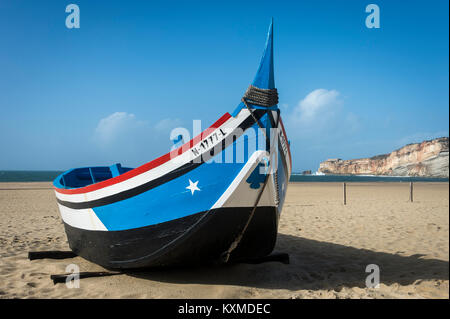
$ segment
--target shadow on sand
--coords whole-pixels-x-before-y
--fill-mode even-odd
[[[402,285],[412,284],[419,280],[435,279],[448,280],[449,274],[449,265],[448,261],[426,258],[422,255],[403,256],[395,254],[359,249],[336,244],[317,241],[279,233],[275,252],[287,252],[290,256],[290,264],[286,265],[278,262],[269,262],[261,264],[240,264],[204,267],[166,269],[142,271],[128,274],[139,278],[170,283],[191,284],[232,285],[271,289],[287,289],[292,290],[307,289],[311,290],[328,289],[339,290],[345,287],[356,287],[365,288],[365,282],[367,274],[365,270],[368,264],[377,264],[380,269],[380,282],[387,285],[396,283]]]

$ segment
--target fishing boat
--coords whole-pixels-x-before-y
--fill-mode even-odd
[[[136,168],[124,167],[117,163],[109,166],[74,168],[63,173],[54,180],[54,190],[70,247],[75,254],[109,269],[127,269],[205,263],[218,261],[224,263],[267,256],[273,251],[277,236],[278,224],[285,197],[292,166],[289,144],[278,106],[278,94],[275,88],[273,54],[273,21],[269,28],[265,49],[255,77],[232,114],[226,113],[207,129],[189,141],[177,141],[180,145],[168,153]]]

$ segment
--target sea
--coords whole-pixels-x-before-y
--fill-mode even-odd
[[[381,176],[361,175],[305,175],[297,173],[292,173],[290,180],[292,182],[449,182],[449,178],[412,177]],[[46,182],[53,181],[63,171],[0,171],[0,182]]]

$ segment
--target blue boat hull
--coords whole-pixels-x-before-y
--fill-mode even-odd
[[[55,193],[71,249],[77,254],[107,268],[135,268],[193,264],[218,261],[235,261],[262,257],[270,254],[275,245],[279,218],[283,205],[292,168],[290,149],[278,106],[278,93],[274,86],[272,28],[271,24],[264,53],[256,76],[233,114],[226,113],[209,128],[185,144],[154,160],[134,169],[115,164],[110,166],[76,168],[63,173],[54,180]]]

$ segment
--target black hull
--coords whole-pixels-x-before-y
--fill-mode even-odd
[[[237,208],[222,208],[200,213],[168,222],[141,228],[121,231],[92,231],[75,228],[65,223],[65,227],[70,247],[77,255],[109,269],[126,269],[167,266],[200,264],[219,261],[222,253],[227,250],[236,237],[242,230],[248,219],[252,209],[251,207],[241,207]],[[266,256],[272,252],[276,241],[279,215],[276,207],[258,207],[241,241],[230,257],[230,262],[246,259],[252,259]]]

